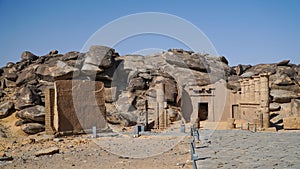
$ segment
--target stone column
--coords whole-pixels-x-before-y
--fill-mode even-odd
[[[244,102],[249,102],[249,92],[250,88],[249,83],[249,79],[244,79],[245,92],[243,93],[245,93],[244,96]]]
[[[267,74],[261,74],[260,77],[260,81],[261,101],[261,110],[263,118],[263,127],[265,128],[269,128],[270,123],[269,106],[269,75]]]
[[[252,78],[250,79],[249,80],[249,93],[248,91],[249,95],[249,100],[250,102],[254,102],[255,100],[255,85],[254,87],[255,83],[254,85],[254,79]]]
[[[45,130],[46,134],[54,134],[53,120],[54,118],[54,107],[55,93],[54,88],[46,88],[45,91]]]
[[[254,89],[255,87],[254,91],[255,89],[254,93],[255,97],[254,95],[254,102],[259,103],[260,103],[260,77],[258,76],[254,76],[254,87],[255,85]]]
[[[161,83],[157,85],[159,86],[158,87],[156,91],[158,107],[158,120],[159,120],[158,124],[159,128],[163,127],[164,121],[164,107],[165,95],[164,97],[165,91],[165,85]]]

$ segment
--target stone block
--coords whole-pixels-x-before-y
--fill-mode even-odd
[[[55,130],[59,132],[70,131],[79,132],[83,130],[90,129],[95,126],[99,129],[102,129],[106,127],[106,115],[104,89],[104,84],[101,82],[74,80],[61,80],[55,82],[55,95],[54,118],[54,126]]]
[[[283,125],[285,130],[299,130],[300,128],[300,117],[286,117],[288,118],[283,118]]]
[[[46,134],[54,134],[53,122],[54,110],[54,103],[55,93],[54,88],[46,88],[44,94],[45,92],[45,130]]]

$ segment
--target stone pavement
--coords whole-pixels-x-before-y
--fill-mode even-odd
[[[254,133],[249,131],[241,130],[218,130],[214,131],[210,130],[200,130],[200,143],[196,143],[196,153],[198,156],[197,164],[198,168],[205,169],[220,168],[225,169],[240,168],[247,169],[245,168],[272,169],[291,168],[296,169],[300,169],[300,132],[258,132]]]

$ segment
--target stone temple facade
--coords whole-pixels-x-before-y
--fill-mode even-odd
[[[264,128],[269,128],[270,115],[269,110],[270,97],[269,92],[269,74],[259,74],[261,75],[248,77],[240,80],[241,91],[235,92],[226,88],[226,83],[223,79],[211,85],[203,86],[192,86],[186,87],[187,97],[183,99],[182,108],[182,113],[186,115],[191,114],[190,117],[191,122],[194,123],[198,120],[207,120],[213,122],[227,121],[228,119],[241,120],[248,123],[257,125],[257,127]]]

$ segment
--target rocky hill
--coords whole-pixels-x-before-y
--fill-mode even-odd
[[[208,54],[201,54],[178,49],[174,49],[164,52],[147,56],[135,55],[130,55],[120,56],[111,48],[100,46],[92,46],[87,53],[73,52],[69,52],[65,54],[59,54],[57,50],[50,51],[46,56],[37,56],[28,51],[22,53],[20,62],[14,63],[9,62],[6,66],[0,69],[0,118],[6,118],[13,115],[19,119],[15,124],[21,128],[26,134],[34,134],[44,130],[45,117],[44,106],[45,108],[44,93],[45,88],[53,86],[54,80],[62,80],[81,79],[97,81],[101,81],[105,83],[107,118],[109,123],[130,126],[145,120],[142,118],[145,111],[145,100],[150,100],[156,97],[156,89],[160,83],[166,84],[166,97],[168,104],[168,110],[172,121],[177,120],[180,115],[180,110],[181,88],[186,85],[197,85],[202,86],[214,83],[222,79],[227,81],[227,87],[232,91],[236,92],[240,90],[239,79],[266,72],[270,72],[270,85],[272,101],[270,108],[272,111],[272,122],[275,125],[282,125],[282,118],[289,115],[288,107],[291,104],[299,104],[300,82],[300,65],[290,64],[288,60],[272,64],[261,64],[253,66],[249,65],[241,65],[230,67],[226,58],[222,56],[218,57],[212,56]],[[149,108],[150,120],[154,119],[154,106],[149,102]]]

